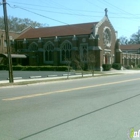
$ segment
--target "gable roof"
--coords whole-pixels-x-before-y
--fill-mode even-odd
[[[130,44],[128,45],[120,45],[120,49],[123,50],[136,50],[140,49],[140,44]]]
[[[25,33],[27,31],[33,27],[30,26],[26,28],[21,31],[18,32],[14,31],[9,31],[9,35],[10,39],[9,37],[10,40],[16,39],[21,35]],[[4,36],[5,41],[6,40],[6,36],[5,31],[6,30],[0,29],[0,36]]]
[[[92,29],[94,24],[95,25],[99,22],[91,22],[91,23],[75,24],[71,25],[57,26],[50,27],[40,28],[32,28],[27,31],[18,37],[17,39],[32,38],[47,37],[63,36],[74,35],[78,35],[91,34],[93,29]]]
[[[21,34],[19,32],[9,31],[10,40],[11,39],[15,39]],[[0,29],[0,36],[4,36],[4,39],[6,39],[5,30]]]
[[[29,26],[27,27],[21,31],[20,30],[20,35],[24,34],[25,32],[33,28],[31,27],[33,26]]]
[[[97,26],[97,28],[101,26],[103,23],[103,22],[108,21],[112,28],[113,28],[114,32],[115,30],[112,24],[107,16],[104,16],[102,20],[99,22],[98,23],[96,26]]]

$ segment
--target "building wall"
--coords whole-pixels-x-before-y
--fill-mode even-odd
[[[89,54],[93,54],[94,57],[95,55],[95,65],[99,70],[103,63],[104,64],[110,64],[114,62],[115,49],[116,39],[116,35],[114,29],[109,21],[110,20],[105,20],[101,23],[97,24],[96,29],[96,33],[91,30],[91,34],[80,35],[62,36],[54,37],[42,38],[24,39],[16,40],[15,45],[15,49],[17,53],[25,54],[28,56],[28,60],[27,64],[32,65],[64,65],[66,64],[68,60],[65,61],[61,61],[64,60],[63,56],[67,56],[64,58],[69,59],[68,55],[71,55],[71,61],[73,57],[78,56],[81,60],[82,58],[85,63],[87,63],[87,60],[85,60],[84,56],[86,53]],[[105,29],[109,29],[111,38],[110,37],[111,44],[110,42],[110,46],[106,46],[105,43],[104,39]],[[53,48],[50,52],[51,56],[47,52],[45,56],[45,50],[49,45]],[[68,52],[70,51],[64,51],[64,48],[69,46],[71,49],[71,53]],[[48,61],[44,61],[46,56],[47,56]],[[62,44],[64,43],[69,43],[66,45]],[[48,55],[49,56],[51,57],[49,59]],[[67,53],[67,55],[65,53],[65,52]]]
[[[116,35],[114,30],[111,24],[107,21],[105,21],[100,27],[98,32],[100,40],[100,44],[102,48],[104,51],[105,53],[105,49],[107,49],[111,50],[112,53],[114,53],[114,51],[116,40]],[[111,30],[111,46],[110,47],[106,47],[104,44],[103,40],[104,36],[103,38],[103,32],[105,27],[109,27]]]
[[[30,29],[32,28],[30,27],[28,27],[23,30],[24,31],[19,32],[9,31],[9,37],[11,49],[12,54],[13,53],[15,53],[14,46],[14,40],[21,35]],[[1,30],[0,28],[0,53],[7,53],[7,48],[6,39],[5,30]]]
[[[139,54],[140,52],[140,50],[138,48],[137,50],[135,49],[136,50],[131,49],[129,50],[123,50],[122,49],[123,53],[128,53]]]
[[[122,65],[125,67],[134,65],[132,66],[135,66],[140,65],[140,54],[136,54],[126,53],[122,53]]]
[[[70,45],[71,43],[71,52],[73,56],[75,51],[80,53],[81,49],[80,49],[82,45],[87,45],[87,50],[88,48],[88,47],[92,42],[93,46],[95,44],[95,40],[89,40],[90,35],[81,35],[79,36],[71,36],[59,37],[56,39],[55,37],[45,38],[41,38],[41,40],[37,39],[27,39],[26,41],[22,40],[18,40],[16,43],[16,51],[19,53],[23,53],[29,56],[30,60],[30,64],[32,65],[36,65],[36,64],[32,62],[33,57],[31,57],[31,55],[35,57],[37,60],[37,56],[34,55],[39,55],[39,64],[47,64],[58,65],[62,65],[66,63],[61,61],[61,48],[63,44],[63,43],[68,42]],[[54,47],[53,54],[52,53],[54,62],[45,62],[45,45],[47,45],[47,43],[51,43]],[[33,43],[37,46],[37,50],[33,49],[31,51],[30,47]],[[34,47],[35,49],[35,46]]]
[[[110,23],[111,22],[105,21],[100,27],[98,32],[99,34],[100,42],[99,42],[102,49],[102,50],[101,54],[102,52],[101,58],[102,56],[101,60],[102,58],[102,64],[108,63],[112,64],[115,60],[114,55],[115,57],[115,48],[116,38],[117,40],[116,34],[114,29]],[[104,33],[105,28],[109,28],[111,33],[111,45],[109,47],[104,44],[104,36],[103,31]]]

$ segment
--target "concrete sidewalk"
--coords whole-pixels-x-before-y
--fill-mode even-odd
[[[51,76],[50,74],[50,77],[42,77],[44,78],[38,77],[33,77],[30,79],[26,79],[18,78],[18,77],[16,78],[15,76],[14,83],[23,82],[24,82],[28,81],[26,82],[35,81],[46,81],[53,80],[57,80],[61,79],[59,80],[70,78],[70,79],[73,78],[80,78],[82,77],[81,73],[76,73],[78,74],[72,75],[67,76],[67,74],[65,74],[62,76]],[[104,71],[100,74],[94,74],[95,78],[97,76],[107,75],[118,74],[131,74],[140,73],[140,70],[113,70],[115,69],[108,71]],[[1,79],[0,84],[9,83],[9,80],[2,80]],[[90,77],[93,75],[91,74],[84,74],[83,77]]]
[[[116,73],[125,74],[131,74],[140,73],[140,70],[126,70],[128,69],[122,70],[117,70],[113,69],[109,71],[103,71],[104,74],[118,74]]]
[[[47,81],[52,80],[60,80],[58,79],[62,80],[60,79],[74,78],[79,78],[83,76],[80,74],[75,74],[77,75],[72,75],[66,76],[68,75],[58,76],[51,76],[51,75],[48,77],[38,78],[40,77],[35,77],[31,79],[17,79],[19,78],[14,79],[14,83],[22,82],[29,81],[27,82],[32,81],[45,81],[49,80]],[[1,79],[0,84],[5,83],[9,83],[9,80],[2,80]],[[84,74],[83,77],[90,77],[93,75],[91,74]],[[94,76],[98,76],[102,74],[94,74]]]

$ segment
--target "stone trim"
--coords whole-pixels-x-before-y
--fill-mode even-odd
[[[101,51],[103,49],[99,46],[90,46],[89,45],[88,50],[97,50]]]

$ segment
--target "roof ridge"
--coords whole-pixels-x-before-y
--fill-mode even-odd
[[[36,28],[31,28],[34,29],[39,29],[50,28],[61,27],[74,26],[81,25],[92,24],[96,24],[94,23],[98,24],[100,22],[88,22],[84,23],[79,23],[71,24],[63,25],[49,26]]]

